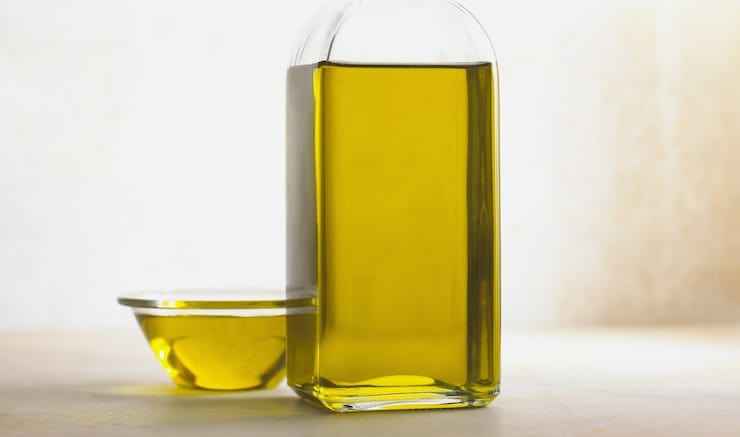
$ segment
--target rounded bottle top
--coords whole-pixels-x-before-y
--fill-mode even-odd
[[[312,64],[323,62],[361,64],[440,64],[496,62],[495,54],[490,38],[478,20],[463,5],[451,0],[356,0],[335,3],[320,10],[311,21],[299,40],[291,61],[291,66]]]

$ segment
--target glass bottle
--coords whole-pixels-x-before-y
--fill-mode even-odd
[[[300,41],[287,75],[287,282],[289,298],[313,298],[316,310],[295,312],[288,317],[287,373],[289,386],[300,395],[333,411],[446,408],[488,405],[499,392],[500,368],[500,281],[498,155],[498,83],[495,55],[487,34],[473,15],[454,0],[359,0],[320,14]]]

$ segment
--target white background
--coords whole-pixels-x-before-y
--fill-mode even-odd
[[[318,2],[304,0],[236,1],[92,1],[0,0],[0,329],[91,328],[130,327],[130,314],[114,302],[117,293],[165,287],[221,287],[283,284],[284,267],[284,76],[296,35]],[[719,321],[740,319],[740,139],[740,2],[731,0],[687,1],[465,1],[493,37],[501,67],[504,323],[512,325],[592,323]]]

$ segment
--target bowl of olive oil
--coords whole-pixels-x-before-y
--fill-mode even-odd
[[[255,390],[274,388],[285,376],[286,327],[286,317],[289,307],[293,308],[312,305],[309,301],[293,300],[287,301],[282,291],[256,291],[252,290],[219,292],[209,291],[186,291],[182,290],[128,294],[118,297],[119,303],[132,309],[140,328],[156,358],[172,381],[180,387],[213,390]]]

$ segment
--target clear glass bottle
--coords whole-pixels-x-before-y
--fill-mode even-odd
[[[469,407],[487,405],[498,394],[500,375],[500,287],[497,65],[489,37],[473,15],[456,2],[437,0],[360,0],[319,15],[300,42],[287,75],[287,281],[289,298],[314,298],[315,311],[295,312],[288,317],[287,383],[300,395],[334,411]]]

